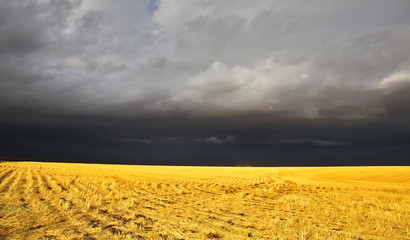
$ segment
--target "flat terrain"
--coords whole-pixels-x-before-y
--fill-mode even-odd
[[[341,167],[285,168],[223,167],[183,167],[104,165],[23,162],[1,162],[0,167],[0,239],[219,239],[406,239],[410,239],[410,167]]]

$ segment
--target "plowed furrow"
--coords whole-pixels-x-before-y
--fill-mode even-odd
[[[7,172],[11,170],[9,170],[4,168],[1,168],[0,171],[0,184],[1,182],[2,176]]]
[[[234,213],[227,211],[220,211],[218,212],[213,210],[200,208],[196,208],[192,213],[196,215],[196,217],[192,220],[199,224],[203,224],[205,222],[211,226],[215,223],[215,221],[219,222],[225,225],[231,229],[239,229],[248,228],[248,225],[244,224],[245,219],[244,214],[242,215],[237,214],[239,213]]]
[[[60,176],[56,175],[57,176],[53,176],[53,178],[51,180],[53,183],[54,184],[56,185],[60,192],[67,192],[69,191],[67,187],[65,187],[61,181],[62,181]],[[72,180],[71,183],[74,184],[74,180]]]
[[[102,192],[100,191],[95,187],[86,186],[86,184],[82,183],[80,179],[78,179],[72,183],[74,184],[69,187],[74,187],[78,189],[78,191],[83,192],[86,194],[92,195],[96,195],[103,196]],[[102,183],[100,183],[95,184],[98,185]]]
[[[211,194],[212,195],[217,194],[217,193],[202,189],[199,188],[195,188],[194,186],[193,190],[199,191],[207,194]]]
[[[121,234],[126,234],[138,237],[137,235],[122,228],[122,226],[132,222],[137,219],[133,218],[129,218],[125,217],[120,214],[111,212],[111,211],[103,209],[97,210],[99,211],[90,210],[91,205],[89,201],[93,196],[91,195],[85,195],[86,198],[85,201],[78,198],[74,198],[71,196],[69,191],[64,191],[59,193],[60,200],[66,202],[70,207],[71,211],[81,213],[82,217],[81,218],[87,221],[88,226],[95,228],[99,227],[115,235],[120,233]],[[151,227],[145,226],[140,225],[139,227],[147,231],[151,230]],[[55,178],[52,179],[59,185],[59,180]],[[73,186],[74,189],[77,186]],[[76,189],[79,191],[81,189]]]
[[[54,190],[50,185],[46,176],[45,177],[43,173],[40,173],[41,182],[45,188],[49,191],[51,190],[55,195],[57,193]]]
[[[162,209],[166,209],[167,214],[175,215],[179,215],[183,219],[189,219],[194,213],[194,217],[189,220],[198,224],[205,224],[211,227],[217,221],[224,225],[228,228],[239,230],[248,228],[250,224],[241,223],[243,217],[237,213],[223,212],[215,212],[207,210],[206,207],[210,200],[206,200],[212,196],[206,197],[202,194],[200,199],[195,200],[191,198],[190,201],[183,205],[187,208],[196,210],[186,213],[181,211],[181,207],[177,204],[171,204],[177,201],[173,201],[167,202],[162,199],[154,197],[148,198],[141,196],[146,196],[142,194],[138,200],[142,205],[143,208],[146,203],[154,204],[154,206],[162,206],[167,205]],[[167,219],[168,223],[170,219],[165,216],[167,215],[162,216],[162,210],[155,207],[151,210],[155,211],[155,216],[162,221],[162,219]],[[176,225],[180,224],[177,219],[176,221],[172,221],[172,224]]]
[[[38,229],[46,227],[51,226],[58,229],[58,225],[65,229],[66,234],[73,236],[79,236],[82,240],[81,236],[89,234],[85,230],[84,233],[78,233],[78,227],[85,225],[77,222],[81,221],[73,214],[67,211],[58,199],[54,193],[50,190],[51,186],[48,186],[40,172],[34,171],[33,173],[29,172],[27,177],[29,186],[32,186],[31,190],[26,188],[24,192],[30,192],[30,198],[22,198],[22,201],[30,207],[31,204],[35,204],[37,206],[45,206],[41,208],[47,211],[49,215],[52,216],[52,220],[48,219],[47,222],[53,224],[45,226],[40,223],[39,228],[33,227],[28,228],[27,231],[28,236],[30,236],[30,231],[38,231]],[[48,239],[52,236],[47,235],[43,235],[42,239]],[[71,219],[76,219],[74,225],[70,225]]]
[[[28,170],[26,173],[26,183],[25,187],[23,191],[23,195],[28,196],[30,196],[33,192],[34,194],[34,180],[32,170]]]
[[[39,173],[37,171],[33,171],[31,172],[32,182],[32,188],[33,186],[32,190],[34,194],[34,196],[39,196],[40,193],[39,186],[37,178],[37,176],[35,176]]]
[[[129,194],[129,196],[137,197],[139,205],[144,206],[148,203],[157,206],[164,208],[180,208],[176,206],[173,206],[177,204],[177,199],[172,197],[173,196],[169,197],[158,194],[151,197],[152,193],[148,192],[140,192],[136,189],[134,189],[133,194]],[[149,209],[150,207],[147,206]],[[149,197],[146,196],[151,196]]]
[[[62,191],[62,190],[56,180],[50,177],[46,178],[45,178],[48,189],[55,195],[56,199],[63,201],[65,205],[69,205],[67,206],[70,208],[65,210],[74,211],[79,211],[83,212],[82,209],[84,208],[84,204],[78,204],[79,200],[74,201],[74,198],[76,198],[74,194],[70,194],[70,192],[66,191]],[[56,182],[53,185],[52,182]]]
[[[6,170],[1,173],[2,175],[0,177],[0,186],[6,178],[14,171],[12,170]]]
[[[21,202],[21,206],[25,208],[27,208],[29,205],[30,204],[27,198],[30,194],[28,189],[31,189],[32,185],[31,181],[30,183],[31,177],[31,172],[30,170],[26,168],[22,177],[22,181],[21,179],[22,184],[18,191],[19,197],[19,201]]]
[[[37,172],[34,172],[33,177],[35,179],[35,183],[34,183],[36,195],[42,203],[44,205],[54,214],[61,214],[61,210],[60,212],[55,206],[55,205],[50,202],[51,199],[53,199],[51,192],[47,187],[42,178],[41,173]]]
[[[81,184],[79,182],[78,178],[73,179],[68,177],[58,176],[53,176],[50,180],[54,186],[57,190],[57,191],[62,193],[62,194],[75,196],[75,198],[79,199],[84,202],[85,200],[98,195],[101,195],[101,193],[95,193],[88,188]],[[65,184],[70,181],[70,185]]]
[[[213,196],[209,194],[208,196],[201,194],[201,198],[199,199],[190,198],[189,201],[183,204],[187,208],[192,209],[196,209],[190,213],[197,215],[198,216],[191,220],[200,223],[207,222],[210,224],[216,221],[221,223],[232,229],[236,229],[236,230],[252,228],[249,224],[245,222],[246,217],[244,217],[244,213],[239,214],[236,212],[231,212],[223,208],[227,206],[221,205],[221,210],[216,212],[208,210],[207,206],[209,205],[209,202],[213,202],[212,200]],[[252,204],[251,208],[255,208],[256,212],[261,212],[257,210],[260,209],[262,212],[261,205],[262,204],[269,206],[275,206],[275,203],[271,203],[268,198],[264,201],[260,201],[257,203]],[[180,207],[175,206],[175,209],[171,204],[166,208],[169,212],[171,208],[171,211],[179,212]],[[186,218],[189,216],[182,213],[181,217]],[[164,202],[159,199],[152,198],[155,200],[159,200],[160,202]],[[142,199],[146,201],[152,202],[152,200]],[[213,209],[217,208],[215,204],[213,204]],[[253,211],[248,209],[242,211],[248,211],[246,210]]]
[[[0,186],[0,192],[2,193],[6,192],[9,188],[9,187],[15,180],[17,173],[18,172],[14,170],[12,173],[5,178],[4,179],[1,183]]]
[[[46,180],[49,186],[52,188],[55,193],[59,194],[63,192],[65,192],[68,190],[64,187],[54,179],[56,179],[56,176],[50,177],[52,176],[46,176]]]
[[[20,189],[24,188],[23,176],[24,170],[22,169],[18,169],[17,172],[16,176],[14,180],[9,186],[7,190],[4,190],[9,192],[10,196],[14,196],[18,194]]]

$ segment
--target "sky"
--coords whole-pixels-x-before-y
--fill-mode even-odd
[[[287,165],[410,165],[410,4],[409,0],[354,0],[338,1],[316,0],[309,1],[183,0],[11,0],[0,2],[0,159],[36,159],[40,160],[152,164],[213,165],[245,164],[266,166]]]

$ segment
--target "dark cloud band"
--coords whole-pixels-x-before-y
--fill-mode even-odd
[[[316,148],[341,148],[365,146],[402,147],[410,142],[410,47],[410,6],[407,1],[345,1],[331,4],[327,1],[303,2],[261,1],[257,4],[250,4],[245,1],[227,2],[208,1],[197,4],[187,1],[101,1],[89,0],[39,1],[4,1],[0,5],[0,132],[2,141],[21,139],[23,145],[33,144],[32,138],[49,144],[49,139],[72,139],[82,139],[92,146],[91,142],[109,142],[120,149],[119,144],[189,144],[205,146],[265,144],[272,146],[310,146]]]

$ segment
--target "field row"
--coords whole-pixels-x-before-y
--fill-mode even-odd
[[[144,172],[144,168],[136,168],[133,173],[125,170],[110,171],[93,166],[79,169],[71,168],[68,164],[54,165],[31,163],[2,163],[0,169],[0,238],[47,239],[134,239],[206,239],[213,238],[236,239],[309,239],[369,239],[373,238],[386,239],[409,236],[409,230],[405,223],[410,221],[409,189],[405,187],[375,189],[362,185],[354,185],[323,183],[288,178],[272,174],[248,174],[204,175],[198,176],[187,174],[178,176],[162,171],[157,174]]]

